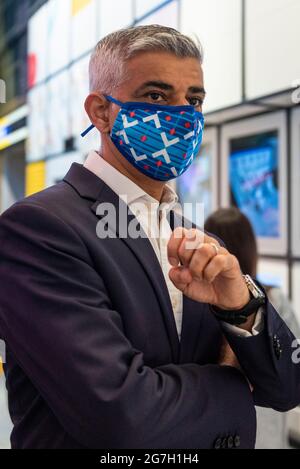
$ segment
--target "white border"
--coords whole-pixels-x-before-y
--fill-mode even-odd
[[[260,255],[286,255],[288,246],[287,215],[287,118],[285,112],[277,112],[272,114],[246,119],[236,123],[223,126],[222,130],[221,171],[221,203],[224,208],[230,206],[229,160],[230,148],[230,143],[232,139],[246,137],[266,132],[279,131],[279,185],[280,207],[280,231],[282,235],[280,239],[268,238],[258,238],[258,246]]]
[[[292,221],[292,249],[294,257],[300,257],[300,188],[300,109],[295,109],[292,113]],[[300,289],[300,284],[298,288]]]
[[[292,274],[293,288],[293,304],[295,312],[296,313],[299,324],[300,324],[300,261],[299,263],[295,263],[293,266]]]

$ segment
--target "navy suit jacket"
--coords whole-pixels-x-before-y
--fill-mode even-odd
[[[260,335],[246,339],[225,333],[245,373],[255,389],[252,395],[244,375],[235,368],[217,365],[223,333],[221,326],[211,313],[208,306],[184,298],[182,336],[179,342],[170,299],[160,265],[148,239],[113,238],[99,239],[96,234],[98,204],[102,202],[114,203],[118,214],[119,198],[98,178],[80,165],[74,164],[62,183],[16,204],[0,218],[0,335],[7,343],[7,363],[5,367],[10,411],[14,426],[11,439],[13,448],[172,448],[254,447],[256,432],[255,404],[286,412],[300,402],[300,367],[292,363],[293,335],[271,305],[267,304],[264,330]]]

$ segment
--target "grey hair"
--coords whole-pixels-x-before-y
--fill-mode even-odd
[[[91,92],[97,91],[106,94],[111,94],[114,89],[121,84],[125,77],[125,63],[139,53],[149,51],[158,52],[156,51],[168,52],[180,58],[196,58],[202,65],[203,59],[203,50],[200,42],[196,39],[194,40],[187,36],[172,28],[159,25],[147,25],[145,26],[131,27],[114,32],[103,38],[96,46],[92,54],[89,67],[90,89]]]

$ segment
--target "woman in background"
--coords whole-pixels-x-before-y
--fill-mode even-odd
[[[254,231],[248,218],[236,208],[231,208],[227,209],[221,209],[217,211],[208,218],[205,224],[205,230],[217,236],[223,240],[228,250],[239,260],[243,273],[251,275],[255,279],[257,276],[258,250]],[[278,413],[270,409],[261,408],[257,408],[257,417],[258,423],[256,449],[286,449],[288,446],[287,423],[287,414]],[[271,302],[296,337],[300,339],[300,328],[291,304],[280,288],[267,286],[265,288]]]

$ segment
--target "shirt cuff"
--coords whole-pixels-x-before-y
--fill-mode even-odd
[[[256,315],[255,322],[252,329],[252,333],[251,333],[236,326],[234,326],[224,322],[221,322],[223,328],[227,330],[229,332],[239,337],[246,338],[247,338],[259,335],[263,330],[264,328],[264,314],[265,310],[262,306],[258,311]]]

